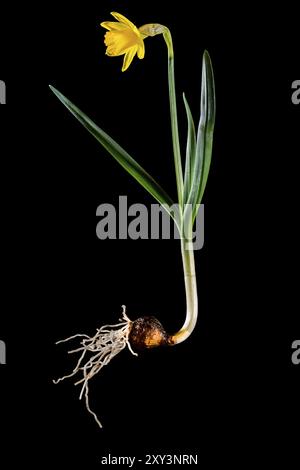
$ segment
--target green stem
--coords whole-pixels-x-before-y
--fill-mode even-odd
[[[190,217],[184,217],[183,196],[184,191],[182,167],[180,151],[177,114],[176,96],[174,70],[174,56],[172,38],[169,29],[165,27],[163,35],[168,49],[168,70],[169,92],[171,123],[173,147],[174,158],[176,178],[179,206],[181,210],[181,252],[183,265],[186,299],[186,316],[185,321],[181,329],[171,337],[171,343],[175,345],[185,341],[190,335],[194,329],[197,321],[198,309],[198,301],[194,254],[193,248],[191,242],[192,227],[193,225]],[[188,233],[185,233],[185,228],[188,228]]]
[[[193,247],[191,242],[192,238],[192,230],[193,226],[192,213],[184,210],[184,187],[178,127],[177,110],[175,85],[174,66],[174,55],[172,37],[169,29],[163,25],[155,24],[149,24],[140,28],[140,32],[146,36],[154,36],[162,33],[168,49],[168,72],[169,94],[171,123],[172,137],[176,179],[179,208],[179,214],[175,217],[175,221],[181,234],[181,250],[183,266],[186,297],[186,316],[185,321],[182,327],[177,333],[170,337],[170,344],[178,344],[186,340],[195,328],[198,312],[198,304],[197,287]]]
[[[186,297],[186,319],[181,329],[171,337],[171,343],[175,345],[185,341],[190,335],[194,329],[197,321],[198,311],[198,304],[197,285],[195,267],[194,252],[188,237],[182,236],[181,241],[181,250],[183,266]]]
[[[179,205],[182,210],[183,204],[183,178],[180,148],[178,128],[177,110],[176,99],[175,83],[174,68],[174,56],[172,38],[170,31],[167,27],[164,27],[163,35],[168,49],[168,71],[169,93],[171,124],[173,147],[174,158],[176,178],[178,199]]]

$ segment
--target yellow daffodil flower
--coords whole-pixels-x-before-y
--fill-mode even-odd
[[[122,69],[123,72],[127,70],[136,54],[139,59],[143,59],[145,54],[145,48],[143,40],[145,37],[134,24],[121,14],[114,12],[110,13],[119,22],[113,22],[107,21],[101,23],[101,26],[108,30],[105,35],[104,43],[107,47],[106,54],[109,56],[119,56],[124,54],[124,59]]]

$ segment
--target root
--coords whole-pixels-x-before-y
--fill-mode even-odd
[[[67,352],[70,354],[81,352],[79,359],[75,367],[71,373],[58,379],[52,381],[56,384],[65,379],[75,376],[78,372],[82,371],[83,377],[74,384],[77,385],[82,384],[79,399],[85,396],[86,407],[89,413],[92,414],[99,427],[103,428],[96,414],[91,410],[89,402],[89,380],[93,377],[119,353],[127,346],[131,353],[136,356],[138,355],[133,351],[129,342],[129,335],[131,330],[132,324],[131,320],[126,316],[126,308],[123,304],[122,309],[122,317],[119,324],[111,325],[106,325],[96,330],[96,334],[92,337],[84,334],[77,334],[63,340],[58,341],[57,344],[69,341],[79,337],[82,338],[79,347]]]

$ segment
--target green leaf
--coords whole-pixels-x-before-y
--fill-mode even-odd
[[[194,168],[196,148],[196,136],[194,123],[191,111],[189,105],[187,101],[184,92],[183,97],[187,117],[188,125],[188,130],[186,150],[185,170],[184,179],[184,203],[188,203],[188,199],[191,189],[192,181],[192,177]]]
[[[78,120],[100,143],[118,162],[121,166],[141,184],[164,208],[172,218],[176,221],[176,213],[171,208],[173,201],[168,195],[154,179],[115,141],[99,127],[86,115],[77,107],[56,89],[50,85],[50,88],[57,97]]]
[[[200,121],[199,126],[197,140],[201,141],[202,137],[205,141],[202,178],[198,204],[200,204],[206,185],[210,168],[212,152],[213,136],[215,121],[216,107],[214,78],[212,65],[210,57],[207,51],[205,51],[203,61],[205,65],[203,65],[204,71],[205,69],[204,78],[205,84],[203,92],[203,100],[201,106],[201,115],[204,114],[203,123]]]
[[[192,219],[194,220],[197,214],[203,195],[207,181],[211,162],[213,139],[213,135],[215,120],[215,91],[213,71],[210,56],[206,50],[203,55],[202,68],[201,101],[201,112],[197,136],[197,143],[195,160],[192,178],[192,184],[190,194],[187,202],[193,206],[193,215]]]

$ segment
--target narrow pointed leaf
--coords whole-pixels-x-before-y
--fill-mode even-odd
[[[196,204],[200,204],[204,193],[208,178],[210,167],[212,154],[213,138],[214,129],[215,121],[216,107],[215,96],[215,88],[213,70],[211,60],[209,55],[207,51],[205,51],[204,54],[206,86],[206,96],[204,107],[206,106],[206,115],[205,138],[205,147],[202,173],[201,186],[198,200]],[[197,139],[201,140],[202,136],[203,129],[199,126],[198,135]]]
[[[194,170],[195,157],[196,147],[196,136],[195,127],[191,111],[189,105],[185,96],[183,93],[183,98],[187,117],[188,125],[188,130],[186,152],[185,168],[184,181],[184,203],[188,203],[188,198],[191,190],[193,170]]]
[[[213,72],[212,66],[209,54],[206,50],[203,55],[202,70],[201,99],[201,114],[198,128],[196,153],[192,179],[193,179],[190,193],[188,201],[193,207],[193,221],[195,218],[204,192],[208,177],[211,161],[213,139],[213,135],[215,120],[215,92]]]
[[[115,141],[99,127],[86,115],[76,106],[57,90],[54,87],[50,86],[50,88],[57,97],[78,120],[100,143],[118,162],[121,166],[141,184],[165,209],[173,219],[175,218],[174,214],[169,208],[173,205],[173,201],[169,196],[153,178]]]

